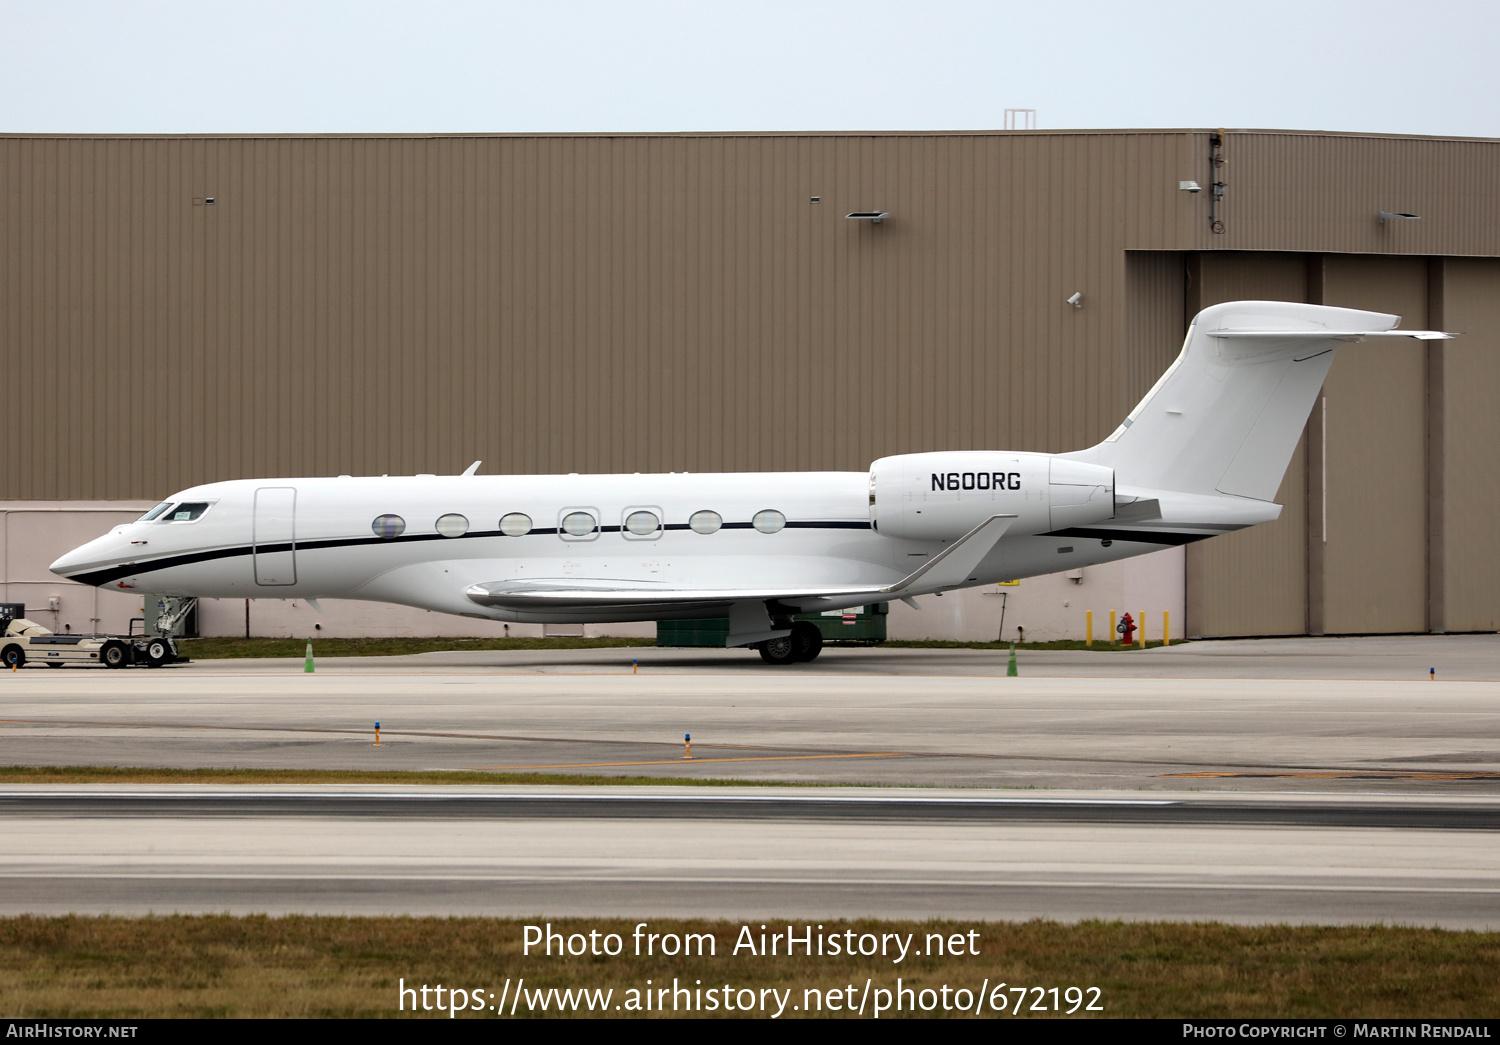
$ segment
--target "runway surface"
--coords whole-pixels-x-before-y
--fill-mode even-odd
[[[1131,797],[1077,792],[1037,795],[895,790],[626,788],[241,788],[7,787],[0,797],[7,844],[0,856],[0,913],[160,913],[173,912],[778,917],[1118,918],[1441,925],[1452,928],[1500,928],[1500,802],[1488,799],[1200,795]]]
[[[1003,652],[845,650],[788,672],[733,651],[602,650],[456,654],[320,662],[311,676],[295,661],[210,661],[158,671],[30,670],[0,675],[0,764],[524,771],[783,782],[800,788],[0,788],[0,911],[15,913],[188,911],[766,917],[1207,918],[1254,922],[1386,922],[1500,929],[1500,640],[1491,637],[1211,643],[1143,653],[1023,654],[1021,678],[1005,678]]]
[[[0,676],[0,764],[516,771],[926,786],[1370,791],[1500,794],[1500,681],[1446,679],[1500,664],[1500,642],[1491,636],[1409,642],[1413,650],[1383,659],[1357,648],[1374,640],[1264,643],[1217,643],[1238,648],[1229,667],[1254,659],[1264,677],[1196,677],[1220,653],[1046,654],[1075,673],[1047,675],[1048,665],[1023,657],[1021,678],[1004,678],[1004,653],[965,650],[843,651],[800,672],[772,669],[740,651],[602,650],[456,654],[320,662],[316,674],[303,674],[300,661],[208,661],[165,670],[33,669]],[[1345,678],[1307,679],[1326,647],[1328,661],[1349,661]],[[1411,663],[1441,662],[1439,681],[1412,670]],[[875,656],[886,656],[886,674],[865,674]],[[693,735],[692,760],[683,759],[685,734]],[[373,746],[376,721],[382,723],[382,744]]]

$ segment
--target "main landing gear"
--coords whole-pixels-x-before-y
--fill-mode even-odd
[[[820,654],[823,644],[822,633],[815,624],[805,621],[793,622],[790,635],[759,643],[757,647],[763,660],[770,664],[779,665],[812,661]]]

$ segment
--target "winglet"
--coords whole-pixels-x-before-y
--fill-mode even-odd
[[[483,462],[477,460],[460,474],[464,477],[476,475],[477,471],[482,463]]]

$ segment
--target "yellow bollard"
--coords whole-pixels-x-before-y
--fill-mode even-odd
[[[632,663],[632,674],[637,676],[638,672],[638,660],[633,658]]]
[[[380,746],[380,724],[377,720],[375,724],[375,742],[374,746]]]
[[[691,750],[690,743],[692,734],[688,733],[685,736],[685,752],[684,759],[691,759]]]
[[[1086,611],[1086,646],[1091,647],[1093,642],[1093,633],[1092,610]]]
[[[1143,649],[1146,648],[1146,635],[1144,626],[1146,615],[1143,610],[1140,615],[1140,626],[1138,634],[1139,647]]]
[[[1110,612],[1110,619],[1109,642],[1113,644],[1118,643],[1117,617],[1117,613],[1113,608]]]
[[[1164,622],[1163,631],[1163,646],[1170,645],[1170,610],[1164,610],[1163,617]]]

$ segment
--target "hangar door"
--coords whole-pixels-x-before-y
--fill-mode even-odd
[[[1310,615],[1314,630],[1330,634],[1419,632],[1427,629],[1426,343],[1403,339],[1370,340],[1340,349],[1327,380],[1315,425],[1322,424],[1322,442],[1309,444],[1320,453],[1318,485],[1309,491],[1312,504],[1324,501],[1312,524],[1309,546],[1322,545],[1322,621],[1317,621],[1315,592]],[[1428,325],[1427,259],[1418,257],[1322,256],[1322,303],[1401,315],[1403,328],[1420,329]]]
[[[1188,547],[1186,599],[1188,634],[1204,636],[1418,632],[1429,628],[1427,354],[1434,343],[1400,340],[1357,343],[1340,350],[1275,500],[1285,507],[1278,521]],[[1407,329],[1430,325],[1429,259],[1414,257],[1222,251],[1183,255],[1139,253],[1126,257],[1131,296],[1130,342],[1137,387],[1165,364],[1163,345],[1179,345],[1187,320],[1201,308],[1224,301],[1248,299],[1302,301],[1400,314]]]
[[[254,507],[253,554],[256,584],[264,586],[288,586],[296,583],[295,551],[295,511],[296,489],[287,487],[263,488],[256,491]]]

